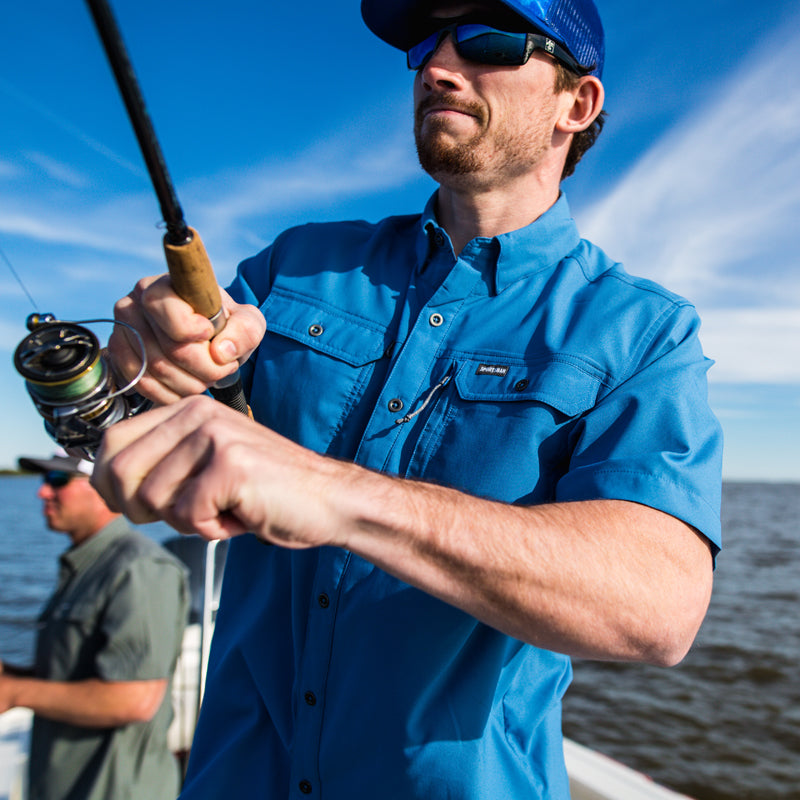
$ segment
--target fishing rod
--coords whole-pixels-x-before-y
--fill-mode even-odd
[[[16,349],[14,360],[16,369],[25,379],[27,389],[45,423],[46,430],[60,445],[92,457],[100,443],[103,431],[112,424],[149,408],[150,403],[132,390],[146,368],[144,344],[136,331],[131,328],[141,346],[142,367],[137,377],[124,387],[118,389],[113,369],[93,332],[80,323],[57,320],[52,314],[35,313],[29,316],[26,324],[30,332]],[[178,295],[211,321],[216,335],[224,329],[226,320],[215,275],[203,243],[197,231],[187,225],[137,79],[113,13],[107,0],[86,0],[118,86],[156,194],[166,228],[163,246],[172,285]],[[209,389],[216,399],[243,413],[249,413],[238,370]]]

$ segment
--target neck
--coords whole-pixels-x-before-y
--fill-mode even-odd
[[[555,203],[559,196],[559,183],[551,181],[546,185],[538,184],[514,187],[512,192],[506,188],[459,185],[459,180],[442,180],[437,198],[437,213],[440,223],[450,236],[456,256],[473,237],[491,237],[523,228],[537,219]]]
[[[98,533],[111,522],[122,515],[108,511],[105,513],[100,513],[80,528],[69,532],[68,535],[73,545],[76,546],[82,543]]]

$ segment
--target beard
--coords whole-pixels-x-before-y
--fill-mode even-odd
[[[415,117],[414,133],[418,159],[423,169],[433,177],[437,175],[468,175],[481,170],[483,160],[477,150],[483,136],[485,109],[477,103],[469,104],[459,100],[448,94],[435,97],[431,95],[421,102],[416,110]],[[448,134],[449,122],[445,119],[434,118],[425,120],[425,112],[432,107],[442,105],[475,116],[479,124],[479,130],[467,141],[456,142]],[[423,124],[427,129],[423,134]]]
[[[419,162],[423,169],[438,182],[443,178],[467,178],[470,184],[485,180],[490,183],[499,179],[524,174],[540,161],[547,149],[552,136],[552,130],[547,119],[531,120],[523,129],[511,130],[506,126],[490,131],[488,124],[489,114],[486,107],[478,103],[466,102],[449,93],[436,96],[428,96],[419,103],[415,113],[414,135]],[[466,113],[476,118],[477,128],[475,134],[466,139],[455,139],[452,134],[449,120],[442,118],[424,116],[428,109],[441,106]]]

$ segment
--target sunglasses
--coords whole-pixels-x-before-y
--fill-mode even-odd
[[[68,472],[52,470],[45,473],[43,477],[43,482],[48,486],[55,489],[61,488],[67,485],[75,476]]]
[[[407,51],[407,63],[410,70],[421,70],[436,51],[447,34],[450,34],[456,50],[461,57],[467,60],[486,65],[520,66],[526,63],[534,51],[541,50],[553,56],[574,72],[581,74],[587,72],[566,50],[549,37],[537,33],[504,31],[484,24],[460,22],[444,26]]]

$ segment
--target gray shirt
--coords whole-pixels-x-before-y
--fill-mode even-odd
[[[187,615],[188,593],[185,569],[179,561],[148,538],[130,528],[121,517],[84,542],[61,555],[58,587],[40,615],[34,672],[37,678],[58,681],[78,681],[94,678],[109,681],[171,679],[180,648]],[[29,767],[29,800],[174,800],[179,790],[180,775],[176,761],[166,746],[166,733],[172,717],[170,689],[152,721],[113,728],[81,727],[34,716]]]

